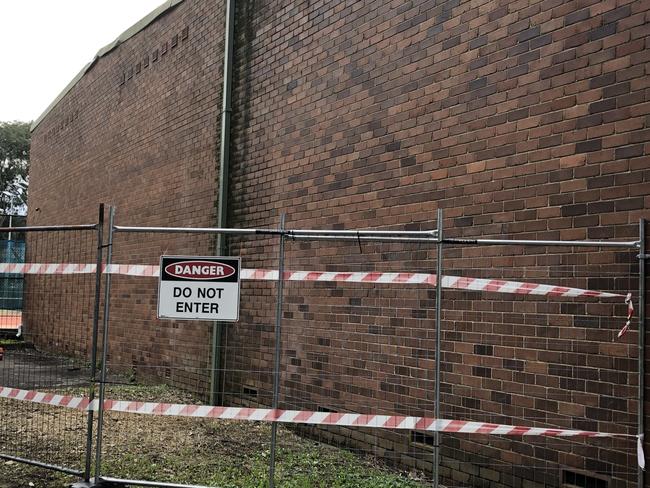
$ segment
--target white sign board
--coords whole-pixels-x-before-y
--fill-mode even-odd
[[[237,321],[239,317],[240,273],[240,258],[177,256],[161,256],[160,268],[158,304],[158,317],[162,319],[175,319],[225,321]]]

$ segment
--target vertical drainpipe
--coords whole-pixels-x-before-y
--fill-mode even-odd
[[[227,227],[228,204],[227,206],[230,157],[230,134],[232,106],[231,102],[232,80],[232,72],[234,47],[235,0],[226,0],[226,10],[223,75],[223,95],[220,140],[220,158],[217,227],[222,228]],[[219,322],[215,322],[213,327],[210,386],[210,402],[214,405],[220,404],[222,399],[220,390],[223,374],[221,363],[221,346],[226,324]],[[218,233],[217,238],[217,252],[221,257],[227,253],[226,236]]]

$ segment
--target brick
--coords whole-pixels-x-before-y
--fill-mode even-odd
[[[553,39],[551,34],[546,34],[535,38],[531,39],[530,44],[530,48],[531,50],[535,50],[552,43]]]
[[[650,129],[646,129],[644,130],[639,130],[635,132],[630,135],[630,142],[635,143],[641,142],[650,141]]]
[[[603,90],[603,97],[606,98],[614,97],[620,95],[630,92],[630,82],[621,83],[605,87]]]
[[[611,23],[607,24],[592,30],[589,34],[589,40],[592,41],[604,38],[605,37],[613,35],[617,32],[617,25],[616,21]]]
[[[528,29],[519,32],[518,37],[517,35],[518,42],[524,42],[529,40],[540,35],[540,26],[535,26]]]
[[[623,6],[605,13],[603,15],[603,23],[608,24],[622,19],[631,15],[631,9],[630,5],[623,5]]]
[[[456,46],[460,44],[460,36],[456,36],[447,40],[442,43],[442,48],[445,49],[449,49]]]
[[[576,144],[576,153],[582,153],[587,152],[598,151],[602,149],[602,139],[594,139],[577,143]]]
[[[562,216],[573,216],[582,215],[587,213],[587,206],[584,204],[578,204],[574,205],[569,205],[562,207]]]
[[[488,17],[488,21],[491,22],[499,19],[503,17],[508,14],[508,10],[507,6],[501,6],[489,12]]]
[[[508,113],[508,121],[514,121],[519,120],[525,118],[529,116],[529,109],[527,108],[522,108],[524,109],[515,110],[511,112]]]
[[[645,95],[641,90],[636,92],[625,95],[617,97],[617,106],[620,108],[628,106],[634,106],[641,103],[645,102]]]
[[[599,402],[599,406],[604,409],[610,410],[627,411],[628,407],[628,402],[626,399],[613,397],[601,396]]]
[[[564,21],[564,25],[566,26],[574,24],[578,22],[587,20],[591,17],[591,13],[589,8],[584,9],[572,12],[566,16],[565,15]]]
[[[483,77],[473,80],[469,83],[469,88],[470,90],[474,90],[485,87],[487,84],[487,79],[486,77]]]
[[[486,35],[482,35],[475,38],[470,41],[469,46],[470,49],[476,49],[487,44],[487,37]]]
[[[638,144],[634,145],[616,148],[615,153],[615,158],[618,159],[628,158],[642,156],[644,153],[644,144]]]
[[[494,402],[505,404],[511,404],[511,396],[510,394],[494,391],[492,391],[491,396],[491,400]]]
[[[507,369],[518,371],[523,371],[524,369],[524,362],[522,361],[516,360],[504,359],[503,362],[503,367]]]
[[[608,99],[593,103],[589,105],[589,113],[592,114],[601,112],[616,109],[616,99],[612,98],[613,99]]]
[[[588,116],[580,117],[576,122],[576,129],[583,129],[589,127],[598,126],[602,124],[602,115],[598,114]]]
[[[612,421],[612,411],[608,409],[597,408],[587,407],[585,410],[585,416],[589,419],[597,420],[602,421]]]
[[[472,375],[487,378],[491,378],[492,376],[492,372],[491,368],[482,367],[478,366],[474,366],[472,369]]]
[[[597,88],[609,85],[612,85],[616,83],[616,73],[612,72],[610,73],[606,73],[600,76],[597,76],[591,79],[589,87],[592,88]]]
[[[618,200],[615,203],[615,211],[625,211],[643,209],[644,207],[644,198],[639,197],[633,198]]]
[[[463,397],[462,399],[462,403],[463,407],[471,409],[481,409],[481,402],[480,400],[475,398]]]

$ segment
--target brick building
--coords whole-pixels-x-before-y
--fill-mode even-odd
[[[289,228],[374,228],[433,229],[436,208],[444,208],[446,235],[454,237],[511,236],[529,239],[636,239],[650,204],[650,48],[650,2],[643,0],[411,0],[298,1],[241,0],[236,11],[228,225],[232,227],[277,227],[280,213],[287,212]],[[117,205],[119,225],[216,227],[217,218],[225,11],[223,2],[176,0],[165,5],[97,57],[33,125],[29,224],[94,222],[99,201]],[[616,343],[611,318],[625,315],[621,303],[555,301],[538,298],[506,299],[450,290],[443,318],[443,413],[448,418],[635,433],[638,389],[636,331]],[[431,326],[433,299],[430,289],[288,285],[284,340],[283,403],[293,406],[349,411],[372,408],[381,413],[431,414],[433,388]],[[452,486],[606,486],[633,486],[637,477],[634,445],[621,441],[579,442],[467,437],[443,436],[443,480]],[[206,387],[211,335],[206,325],[155,321],[155,283],[117,277],[113,294],[111,360],[117,365],[135,367],[201,393]],[[447,250],[444,270],[479,277],[526,279],[621,292],[637,289],[638,262],[633,252],[565,249],[465,247]],[[241,322],[226,331],[224,391],[232,402],[269,403],[274,294],[271,284],[245,284]],[[431,271],[436,252],[420,245],[366,245],[292,243],[287,264],[294,269]],[[430,470],[430,438],[422,433],[373,435],[331,430],[310,433],[355,447],[377,444],[375,452],[399,465]],[[118,235],[115,262],[154,265],[162,252],[208,254],[216,251],[210,237]],[[230,239],[229,250],[251,268],[276,266],[277,240]],[[88,344],[62,339],[55,347],[84,355]],[[66,318],[56,316],[46,327],[63,328]]]

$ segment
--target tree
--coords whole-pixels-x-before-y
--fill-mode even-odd
[[[22,214],[26,212],[28,178],[31,133],[29,123],[21,122],[0,122],[0,214]]]

